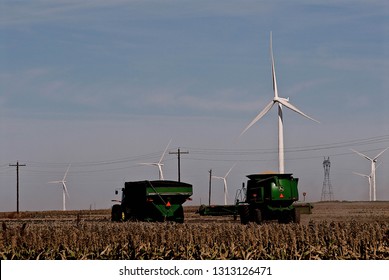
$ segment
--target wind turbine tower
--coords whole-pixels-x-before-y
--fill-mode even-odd
[[[329,157],[326,158],[328,159],[324,158],[323,164],[324,172],[324,179],[323,184],[321,197],[321,201],[330,201],[334,200],[334,196],[330,179],[330,167],[331,165]]]

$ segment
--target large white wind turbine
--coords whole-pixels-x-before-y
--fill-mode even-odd
[[[66,177],[68,173],[70,166],[70,164],[69,164],[64,176],[62,180],[58,181],[51,181],[47,183],[60,183],[62,184],[63,198],[63,211],[67,210],[66,209],[66,195],[69,199],[68,189],[67,191],[66,182]]]
[[[278,96],[278,93],[276,77],[274,60],[272,46],[272,33],[270,33],[270,50],[272,69],[272,75],[274,96],[273,100],[261,111],[243,131],[240,136],[244,134],[250,127],[260,119],[272,108],[274,104],[278,104],[278,143],[279,165],[279,173],[284,174],[284,146],[283,125],[283,118],[282,105],[298,113],[303,116],[316,122],[318,121],[310,117],[298,109],[293,105],[289,102],[289,98],[283,98]]]
[[[164,180],[164,178],[162,168],[163,164],[162,162],[168,148],[172,140],[173,139],[171,139],[165,149],[159,161],[154,163],[141,163],[139,164],[153,166],[157,166],[159,171],[159,180]]]
[[[216,176],[212,176],[212,178],[219,179],[223,180],[224,186],[224,205],[227,205],[227,201],[228,193],[227,183],[226,179],[229,174],[233,168],[236,164],[234,164],[225,175],[224,177]]]
[[[377,160],[389,147],[388,147],[382,151],[377,155],[373,158],[368,157],[368,156],[357,151],[353,149],[350,149],[354,152],[363,157],[371,162],[371,183],[373,195],[373,201],[376,201],[376,164]]]

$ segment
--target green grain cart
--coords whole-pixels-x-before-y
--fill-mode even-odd
[[[122,188],[122,197],[121,204],[115,204],[112,208],[112,221],[127,221],[131,220],[138,221],[157,221],[161,222],[166,221],[174,221],[180,223],[184,223],[184,213],[182,204],[193,194],[193,189],[191,184],[181,182],[165,180],[161,180],[149,181],[143,181],[125,182],[124,188]]]
[[[248,178],[246,193],[244,200],[237,202],[238,210],[242,224],[246,224],[250,222],[255,222],[259,224],[266,220],[277,220],[281,223],[287,223],[291,222],[300,223],[300,211],[295,207],[294,202],[298,201],[298,178],[294,178],[291,174],[253,174],[247,176]]]

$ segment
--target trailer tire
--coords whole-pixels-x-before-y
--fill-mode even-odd
[[[300,222],[300,211],[298,209],[294,208],[293,211],[293,222],[299,224]]]
[[[182,204],[175,212],[174,217],[175,215],[175,222],[180,223],[184,223],[184,212]]]
[[[248,224],[250,219],[250,215],[249,206],[247,205],[241,205],[240,207],[239,205],[238,211],[240,216],[241,224],[245,224],[244,225]]]
[[[121,205],[116,204],[112,206],[111,216],[111,220],[114,222],[118,222],[122,220],[122,212]]]
[[[260,209],[255,209],[253,210],[254,220],[256,224],[261,224],[263,220],[262,217],[262,213]]]

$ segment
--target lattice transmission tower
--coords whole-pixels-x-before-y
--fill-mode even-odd
[[[327,159],[324,157],[323,165],[324,169],[324,179],[323,184],[321,197],[321,201],[330,201],[334,200],[334,196],[332,187],[330,179],[330,167],[331,165],[329,157],[327,157]]]

